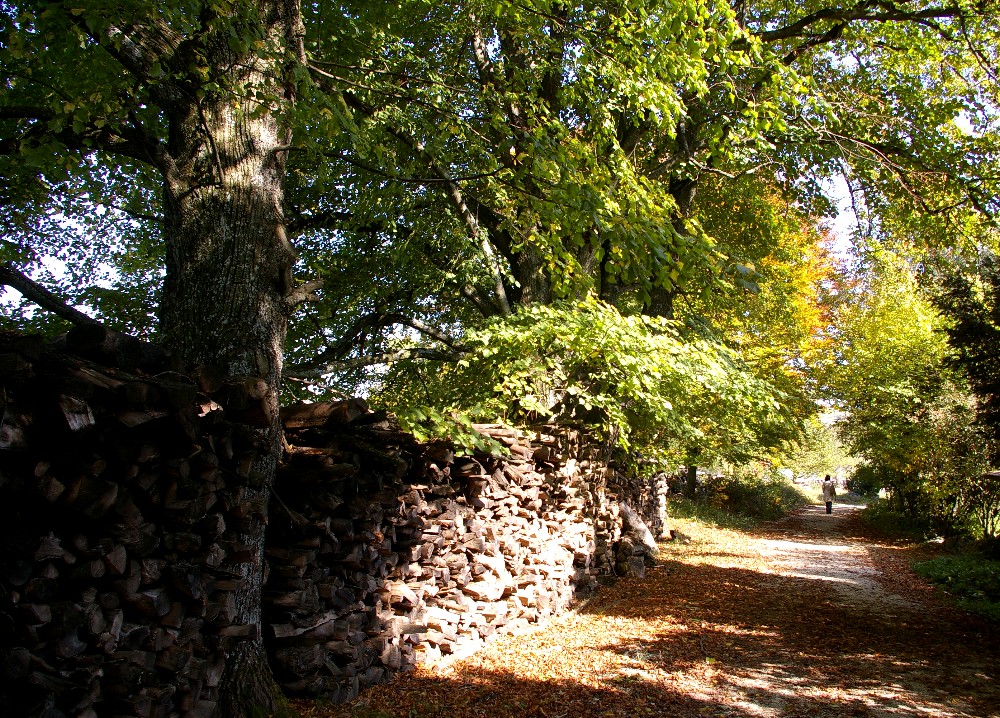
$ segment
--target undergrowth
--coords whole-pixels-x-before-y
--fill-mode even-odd
[[[838,493],[834,499],[835,503],[861,507],[863,508],[877,500],[877,497],[867,496],[849,491],[845,493]],[[820,489],[815,493],[816,501],[822,501],[822,494]]]
[[[929,528],[925,521],[921,521],[892,509],[886,501],[877,499],[868,504],[861,514],[861,518],[866,524],[880,532],[893,537],[919,541],[926,539]]]
[[[672,518],[691,519],[724,528],[743,530],[750,530],[757,522],[749,517],[729,513],[724,510],[709,504],[701,500],[693,500],[680,497],[671,497],[669,513]]]
[[[985,616],[992,621],[1000,623],[1000,561],[986,559],[973,554],[943,556],[915,564],[914,568],[917,573],[930,581],[955,598],[959,606],[971,611]]]
[[[960,607],[983,616],[994,622],[1000,623],[1000,562],[973,552],[944,555],[914,564],[915,572],[937,586],[952,597]],[[920,542],[933,534],[927,522],[918,520],[894,510],[884,501],[879,500],[872,503],[862,512],[861,517],[868,525],[887,535]]]
[[[671,499],[671,515],[682,518],[693,518],[725,528],[746,530],[759,522],[777,520],[799,507],[812,502],[800,489],[781,478],[763,477],[746,478],[716,477],[706,481],[700,489],[697,499],[675,498]]]

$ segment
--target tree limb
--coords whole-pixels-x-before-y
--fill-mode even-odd
[[[285,297],[285,301],[290,308],[294,308],[304,303],[319,301],[320,297],[316,293],[317,290],[322,288],[324,284],[324,280],[307,281],[293,288]]]
[[[20,119],[43,120],[47,121],[54,117],[54,113],[51,109],[24,105],[0,106],[0,119]]]
[[[490,208],[467,195],[459,183],[461,180],[453,177],[430,155],[422,142],[404,132],[391,128],[386,128],[388,133],[426,162],[428,166],[437,176],[437,181],[445,186],[445,195],[457,212],[471,239],[477,241],[490,267],[494,282],[494,299],[499,313],[505,316],[512,314],[506,288],[493,246],[480,223],[482,218],[489,219],[493,240],[501,239],[497,247],[507,261],[513,263],[513,256],[510,238],[502,231],[503,217]],[[375,111],[351,93],[341,91],[334,87],[327,87],[330,91],[338,92],[350,108],[370,117]]]
[[[10,287],[18,291],[26,298],[46,310],[78,326],[102,326],[100,322],[75,308],[70,306],[54,294],[15,268],[11,262],[0,264],[0,285]]]
[[[388,313],[383,316],[383,321],[382,326],[399,325],[409,326],[417,331],[438,341],[452,349],[463,353],[467,350],[459,346],[456,339],[436,328],[423,322],[416,318],[397,313]]]
[[[444,332],[415,318],[395,312],[372,312],[358,318],[347,330],[336,343],[326,348],[314,360],[298,365],[296,371],[310,371],[324,365],[339,365],[346,361],[355,361],[344,359],[356,346],[358,337],[368,330],[400,325],[408,326],[450,348],[458,355],[464,354],[466,349],[460,346],[457,340]],[[362,364],[358,366],[366,366],[370,364]],[[426,351],[439,351],[429,349]],[[385,362],[373,362],[376,364]]]
[[[294,217],[286,222],[286,230],[291,234],[298,234],[312,230],[335,230],[368,234],[387,233],[405,237],[412,233],[412,228],[400,221],[394,225],[377,219],[359,220],[358,216],[349,211],[335,210],[326,210],[303,212],[293,207],[290,213]],[[410,205],[410,210],[422,210],[432,206],[430,202],[417,202]]]
[[[782,63],[787,66],[791,65],[800,57],[811,48],[831,43],[841,38],[844,30],[847,26],[847,22],[839,22],[830,27],[827,31],[820,35],[813,36],[800,44],[787,53],[782,59]],[[755,86],[755,90],[760,88]]]
[[[54,132],[45,124],[55,118],[56,114],[48,109],[23,106],[0,107],[0,119],[12,119],[27,120],[35,122],[18,135],[0,139],[0,155],[16,155],[22,151],[24,144],[47,136],[60,142],[70,149],[83,152],[99,150],[131,158],[143,163],[151,164],[161,170],[170,168],[170,161],[163,143],[150,136],[135,120],[131,127],[115,128],[111,125],[100,127],[89,125],[76,132],[68,126]]]
[[[900,6],[907,4],[908,0],[898,3],[888,2],[881,0],[868,0],[849,7],[833,7],[823,8],[807,15],[788,25],[770,30],[752,33],[762,41],[768,43],[805,36],[814,25],[828,21],[839,23],[847,23],[859,21],[884,22],[915,22],[931,26],[940,31],[940,28],[932,24],[933,20],[953,18],[962,16],[961,10],[956,7],[935,7],[910,12]]]
[[[399,361],[411,360],[442,361],[454,362],[458,361],[464,356],[464,352],[444,352],[440,350],[418,347],[375,355],[361,357],[354,359],[328,362],[316,367],[308,368],[291,368],[284,373],[284,378],[295,379],[318,379],[327,374],[378,365],[388,364]]]
[[[122,21],[122,17],[108,17],[109,22],[103,35],[99,35],[92,30],[83,14],[70,15],[70,19],[89,37],[121,65],[124,70],[148,85],[151,92],[163,106],[183,99],[183,92],[175,81],[165,82],[154,71],[158,66],[160,74],[172,64],[171,60],[177,55],[182,42],[181,36],[172,30],[166,22],[154,18],[151,22],[133,21]]]
[[[495,316],[496,312],[495,308],[489,300],[484,300],[473,286],[469,285],[464,285],[459,291],[461,296],[471,303],[480,313],[484,317],[488,317]]]
[[[300,212],[293,212],[293,218],[286,221],[286,230],[291,234],[298,234],[306,231],[320,229],[357,229],[350,225],[355,216],[352,212],[330,210],[330,211],[311,212],[307,214]],[[357,231],[365,231],[363,228]],[[374,230],[383,229],[379,227]]]
[[[490,59],[486,41],[478,24],[476,15],[470,12],[470,21],[476,26],[472,36],[472,47],[480,85],[483,88],[494,85],[496,80],[494,70],[494,65]]]

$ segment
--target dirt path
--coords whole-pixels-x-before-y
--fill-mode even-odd
[[[374,690],[347,707],[299,705],[308,716],[355,716],[360,718],[454,716],[571,718],[744,716],[766,718],[809,716],[938,717],[1000,716],[1000,647],[997,635],[963,613],[946,607],[908,568],[917,548],[888,543],[866,534],[852,507],[838,506],[830,517],[817,505],[751,533],[702,528],[681,522],[690,539],[664,546],[663,563],[642,580],[627,580],[602,591],[586,608],[520,636],[504,638],[470,659],[436,670],[423,669]]]

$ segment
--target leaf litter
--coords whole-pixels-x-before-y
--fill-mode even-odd
[[[837,506],[833,517],[822,514],[822,507],[809,507],[784,520],[747,532],[716,528],[680,519],[672,524],[685,538],[662,545],[660,563],[642,579],[626,579],[603,589],[575,611],[515,636],[504,636],[469,658],[417,669],[371,689],[346,706],[299,700],[293,705],[307,718],[605,718],[657,716],[688,718],[743,716],[759,718],[857,716],[878,718],[924,716],[951,718],[1000,716],[1000,642],[995,628],[949,605],[910,569],[911,562],[939,548],[893,542],[867,531],[851,507]]]

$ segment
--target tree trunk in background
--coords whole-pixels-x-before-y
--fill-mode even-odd
[[[697,465],[688,465],[686,468],[686,475],[684,491],[685,497],[691,499],[695,498],[697,489]]]
[[[693,178],[683,179],[675,179],[670,180],[670,191],[676,202],[679,216],[673,223],[673,227],[676,233],[681,236],[687,233],[685,225],[685,219],[691,216],[691,211],[698,187],[698,180]],[[680,290],[679,286],[663,287],[654,275],[649,299],[644,308],[644,313],[651,316],[675,319],[675,309],[674,304]]]
[[[511,270],[518,284],[510,289],[513,296],[513,303],[521,307],[525,307],[535,304],[547,305],[552,303],[553,297],[551,277],[543,254],[536,248],[526,245],[514,255]]]
[[[291,92],[276,85],[282,75],[281,56],[302,25],[294,2],[259,2],[253,23],[275,55],[265,60],[251,54],[234,55],[220,36],[217,45],[208,43],[209,65],[224,75],[228,92],[168,108],[170,128],[169,151],[173,164],[165,183],[166,274],[160,312],[163,345],[188,362],[212,365],[226,383],[258,378],[257,388],[264,393],[265,420],[257,427],[246,426],[238,440],[252,449],[253,460],[238,500],[257,508],[227,531],[231,542],[250,548],[251,560],[231,565],[246,580],[237,597],[237,623],[261,626],[261,591],[265,579],[263,553],[267,505],[281,449],[278,395],[288,312],[285,297],[290,285],[294,254],[285,236],[283,210],[284,147],[291,140],[278,118],[291,102]],[[256,712],[272,713],[280,697],[259,638],[238,644],[227,657],[217,715],[244,717]],[[271,107],[262,107],[259,96],[271,98]]]

